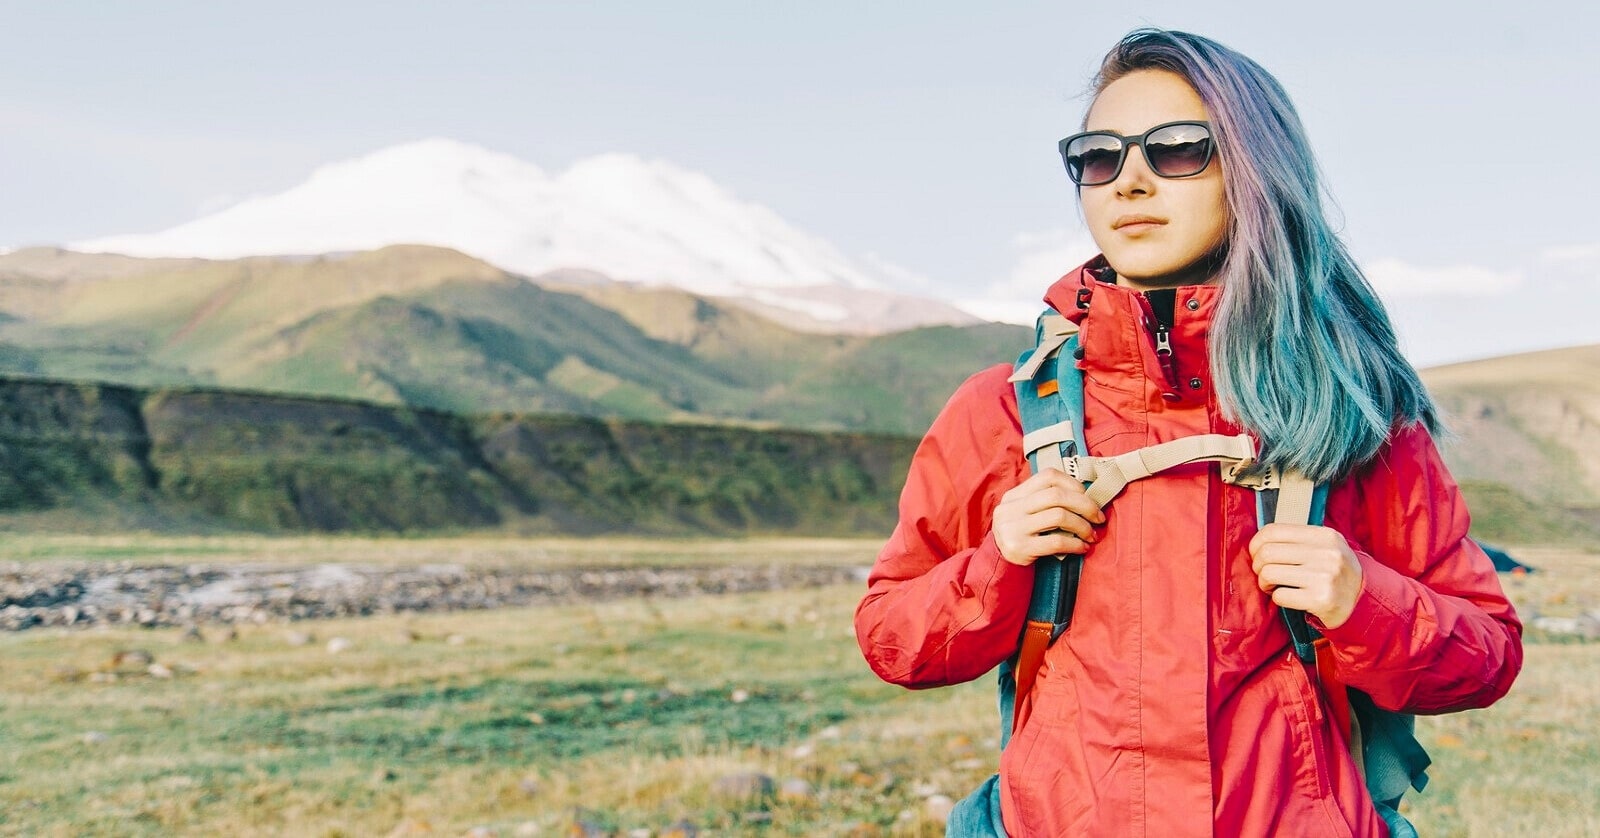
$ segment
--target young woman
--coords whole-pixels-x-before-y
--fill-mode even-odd
[[[1022,452],[1018,409],[1006,366],[980,372],[960,387],[929,431],[912,462],[896,530],[878,558],[856,616],[856,634],[869,665],[885,680],[917,688],[968,682],[1016,653],[1038,558],[1082,553],[1082,577],[1071,625],[1048,650],[1000,760],[998,807],[1009,835],[1358,835],[1388,835],[1313,669],[1296,658],[1279,609],[1300,609],[1325,637],[1339,678],[1384,709],[1428,714],[1486,706],[1505,694],[1521,666],[1520,625],[1484,553],[1468,537],[1468,511],[1434,444],[1434,408],[1416,373],[1401,355],[1383,307],[1324,217],[1316,168],[1295,109],[1276,80],[1253,61],[1211,40],[1179,32],[1140,29],[1106,55],[1082,132],[1061,144],[1088,226],[1103,254],[1054,283],[1045,302],[1080,325],[1088,455],[1111,456],[1196,434],[1249,432],[1269,463],[1330,485],[1323,525],[1258,524],[1254,492],[1222,482],[1217,465],[1199,462],[1132,483],[1104,510],[1088,499],[1081,483],[1052,468],[1031,476]]]

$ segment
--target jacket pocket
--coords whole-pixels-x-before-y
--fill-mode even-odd
[[[1086,778],[1090,776],[1086,763],[1083,724],[1077,701],[1077,684],[1060,668],[1053,670],[1039,682],[1034,691],[1034,705],[1028,720],[1012,739],[1001,758],[1001,774],[1005,776],[1015,813],[1020,821],[1012,831],[1024,835],[1065,834],[1080,834],[1095,805],[1096,791]]]
[[[1354,830],[1335,797],[1334,773],[1342,768],[1338,763],[1343,752],[1330,738],[1331,730],[1322,704],[1318,685],[1313,681],[1311,668],[1289,653],[1285,653],[1283,660],[1274,670],[1273,679],[1279,690],[1282,701],[1282,710],[1288,717],[1292,751],[1295,756],[1295,787],[1326,816],[1333,835],[1354,836]]]

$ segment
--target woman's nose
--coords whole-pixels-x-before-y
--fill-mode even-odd
[[[1123,165],[1113,185],[1119,195],[1138,194],[1148,193],[1155,182],[1155,176],[1149,167],[1142,145],[1133,145],[1127,150]]]

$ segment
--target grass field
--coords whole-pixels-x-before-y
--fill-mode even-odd
[[[994,769],[994,718],[990,681],[916,694],[878,683],[861,662],[848,626],[858,586],[764,594],[240,627],[230,636],[217,626],[198,642],[175,630],[37,630],[0,637],[0,835],[451,835],[688,834],[686,822],[705,834],[840,835],[942,835],[940,795],[958,798]],[[1600,835],[1600,739],[1591,720],[1600,692],[1600,645],[1532,631],[1524,673],[1510,696],[1492,709],[1419,721],[1420,733],[1436,760],[1428,792],[1408,797],[1407,811],[1426,835]],[[516,542],[196,541],[139,539],[21,539],[12,558],[130,558],[146,561],[295,556],[304,561],[467,560],[578,562],[631,556],[634,561],[868,561],[874,547],[862,542]],[[1518,554],[1541,572],[1506,581],[1513,597],[1525,611],[1563,617],[1600,606],[1600,555],[1526,549]],[[750,774],[772,778],[769,794]]]

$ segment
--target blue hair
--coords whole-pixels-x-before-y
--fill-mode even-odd
[[[1183,77],[1196,90],[1208,113],[1223,172],[1230,221],[1225,254],[1218,275],[1222,290],[1208,348],[1219,401],[1225,415],[1261,439],[1265,462],[1326,482],[1338,478],[1373,458],[1395,427],[1420,423],[1437,432],[1437,412],[1415,369],[1400,352],[1395,332],[1381,301],[1325,217],[1318,168],[1296,110],[1278,81],[1253,60],[1210,39],[1183,32],[1141,28],[1130,33],[1108,53],[1095,80],[1096,95],[1116,79],[1140,70],[1165,70]]]

